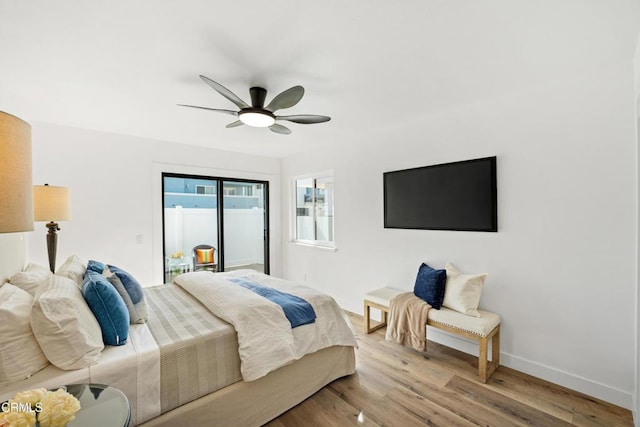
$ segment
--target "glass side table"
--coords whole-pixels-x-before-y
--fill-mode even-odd
[[[67,427],[128,427],[130,420],[130,407],[129,402],[125,394],[117,388],[99,384],[77,384],[66,386],[68,392],[73,395],[80,401],[81,409],[76,414],[75,419],[68,424]]]
[[[172,283],[174,278],[181,274],[186,273],[191,271],[191,261],[185,261],[184,258],[167,258],[165,265],[165,283]]]

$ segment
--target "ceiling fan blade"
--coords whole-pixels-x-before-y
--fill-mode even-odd
[[[207,76],[200,75],[200,78],[204,81],[215,90],[223,96],[232,102],[241,109],[245,108],[249,108],[250,106],[232,92],[223,86],[216,82],[206,77]]]
[[[316,115],[310,115],[306,114],[304,115],[296,115],[280,116],[276,116],[276,120],[285,120],[290,121],[295,123],[306,124],[312,124],[326,122],[332,119],[328,116]]]
[[[270,126],[269,125],[269,129],[274,132],[276,133],[283,134],[291,134],[291,130],[288,128],[284,126],[278,124],[274,124]]]
[[[240,126],[245,124],[242,121],[238,120],[236,121],[231,123],[227,125],[226,124],[226,128],[231,128]]]
[[[270,111],[274,112],[280,109],[289,108],[295,105],[300,101],[304,94],[304,88],[301,86],[294,86],[284,91],[275,97],[265,108]]]
[[[194,108],[202,109],[206,110],[219,112],[236,116],[238,115],[237,111],[230,110],[224,109],[218,109],[199,106],[182,104],[176,104],[179,106]]]

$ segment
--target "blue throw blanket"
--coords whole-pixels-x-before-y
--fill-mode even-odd
[[[250,290],[259,295],[281,306],[285,315],[289,321],[292,328],[303,325],[315,322],[316,316],[314,309],[309,303],[302,298],[273,289],[243,278],[232,278],[230,281]]]

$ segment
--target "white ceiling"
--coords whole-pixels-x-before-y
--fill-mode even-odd
[[[328,144],[347,144],[388,128],[397,128],[443,110],[489,98],[622,60],[631,60],[638,30],[639,9],[637,0],[374,0],[272,1],[152,0],[69,1],[0,0],[0,109],[32,122],[44,122],[278,157]],[[307,91],[301,103],[278,114],[319,114],[332,116],[331,122],[313,125],[287,124],[294,132],[289,136],[251,127],[225,128],[234,118],[227,115],[175,106],[179,103],[231,109],[235,107],[198,78],[201,73],[220,83],[248,102],[250,85],[262,85],[269,91],[267,102],[278,93],[300,83]]]

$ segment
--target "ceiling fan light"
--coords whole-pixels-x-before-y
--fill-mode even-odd
[[[248,126],[257,127],[267,127],[273,125],[275,122],[275,117],[267,112],[259,111],[240,111],[238,119]]]

